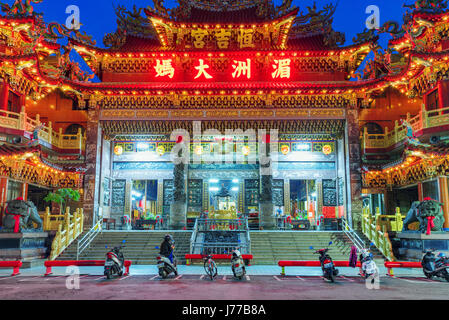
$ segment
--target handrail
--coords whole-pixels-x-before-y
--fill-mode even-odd
[[[77,209],[73,216],[70,216],[70,209],[68,206],[66,209],[66,218],[64,222],[64,230],[62,224],[59,224],[58,229],[52,244],[52,247],[49,259],[54,260],[67,248],[71,245],[71,244],[78,236],[82,234],[83,230],[84,216],[83,209]]]
[[[246,220],[246,240],[248,248],[248,254],[251,254],[251,240],[250,235],[249,224],[248,219],[244,219]]]
[[[195,222],[193,230],[190,241],[190,252],[192,255],[193,251],[193,245],[196,240],[197,233],[198,227],[198,219],[196,219]]]
[[[194,254],[197,249],[204,253],[204,249],[211,249],[214,251],[230,251],[237,247],[241,248],[242,253],[251,253],[251,244],[249,232],[248,218],[229,220],[198,218],[195,223],[194,231],[193,231],[190,242],[190,253]],[[242,242],[225,242],[227,243],[213,242],[197,241],[198,234],[202,232],[208,232],[216,230],[224,230],[220,228],[210,228],[218,225],[226,226],[225,230],[244,233],[246,243],[242,245]],[[230,226],[234,226],[231,229]]]
[[[82,252],[90,246],[91,242],[95,239],[98,234],[98,233],[102,233],[102,220],[100,220],[81,238],[83,239],[78,240],[77,245],[77,249],[76,260],[79,260],[79,257]]]
[[[387,260],[392,261],[396,260],[393,253],[392,245],[387,232],[385,225],[382,227],[383,231],[377,229],[379,229],[375,221],[373,221],[373,218],[369,212],[369,208],[364,208],[362,215],[362,232],[369,240],[373,242],[380,252],[384,255]]]
[[[44,142],[62,149],[74,149],[83,150],[85,146],[86,136],[81,133],[81,129],[77,134],[63,134],[61,128],[58,132],[53,129],[51,122],[49,122],[48,125],[43,127],[39,133],[39,139]],[[1,127],[32,132],[36,126],[41,124],[39,113],[34,120],[26,115],[25,108],[22,108],[20,113],[2,110],[0,113],[0,127]]]
[[[236,231],[242,231],[242,232],[247,230],[246,225],[244,225],[242,220],[247,220],[246,218],[242,219],[215,219],[197,218],[198,226],[198,232],[207,231],[221,230]]]
[[[369,134],[366,129],[362,136],[362,143],[365,149],[368,148],[387,148],[405,139],[407,128],[396,120],[394,129],[390,132],[387,127],[384,134]],[[411,119],[409,112],[407,115],[407,121],[412,127],[414,131],[418,131],[424,129],[436,127],[449,124],[449,107],[440,109],[427,111],[424,105],[419,114]]]
[[[350,239],[357,248],[359,250],[360,250],[364,249],[365,245],[364,241],[359,237],[359,236],[352,228],[348,223],[344,217],[342,218],[343,230],[343,231]]]

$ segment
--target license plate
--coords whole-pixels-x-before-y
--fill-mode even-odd
[[[106,261],[105,264],[105,266],[112,266],[114,264],[113,261]]]
[[[330,268],[333,266],[332,263],[326,263],[328,264],[324,264],[324,268],[327,268],[325,269]]]

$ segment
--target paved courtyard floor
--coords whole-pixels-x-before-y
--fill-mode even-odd
[[[146,266],[132,266],[128,276],[108,280],[102,275],[103,267],[80,267],[79,288],[74,287],[74,279],[67,276],[65,268],[53,268],[53,275],[44,277],[45,268],[24,269],[19,276],[11,277],[10,270],[0,269],[0,300],[147,300],[311,300],[362,300],[449,299],[449,283],[435,279],[431,280],[424,278],[421,270],[405,269],[395,271],[395,277],[387,277],[385,268],[380,268],[380,281],[378,287],[367,286],[365,281],[358,275],[357,269],[349,268],[339,268],[340,275],[333,284],[323,279],[319,268],[304,268],[298,267],[286,268],[286,276],[280,276],[281,267],[273,266],[249,266],[247,277],[240,281],[232,278],[230,267],[220,266],[218,276],[213,281],[207,278],[201,266],[179,266],[179,276],[162,280],[157,274],[157,268],[154,264]]]

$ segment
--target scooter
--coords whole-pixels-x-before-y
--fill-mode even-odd
[[[164,279],[166,279],[169,275],[173,273],[177,276],[178,276],[177,265],[176,257],[174,255],[173,258],[174,263],[171,263],[170,259],[164,256],[158,254],[157,259],[157,264],[159,272],[160,277]]]
[[[244,261],[241,254],[239,250],[234,250],[232,253],[231,264],[232,270],[234,277],[240,280],[244,279],[243,278],[246,274],[246,270]]]
[[[118,275],[119,277],[123,276],[123,271],[125,258],[121,250],[124,248],[124,245],[120,245],[122,246],[115,247],[110,250],[106,255],[106,259],[104,267],[104,275],[108,278],[106,279],[111,279],[114,274]],[[123,244],[126,242],[124,239]],[[108,246],[106,246],[107,250]]]
[[[334,277],[338,275],[339,271],[336,269],[332,259],[328,253],[329,249],[330,248],[324,248],[326,249],[321,249],[314,252],[315,254],[319,254],[320,255],[319,259],[323,273],[323,277],[326,279],[330,280],[331,282],[335,282]],[[329,246],[332,245],[332,242],[329,242]],[[311,250],[313,250],[313,247],[310,247]]]
[[[362,265],[360,271],[360,275],[365,279],[372,278],[371,282],[374,283],[375,280],[374,277],[379,274],[379,270],[373,258],[373,256],[370,250],[371,246],[375,245],[372,242],[369,249],[362,249],[361,252],[359,259]]]
[[[171,262],[169,258],[164,256],[160,254],[157,257],[157,262],[158,272],[161,278],[165,279],[172,273],[174,273],[176,277],[177,276],[178,276],[177,264],[177,260],[174,254],[174,245],[172,245],[173,251],[173,263]],[[156,249],[160,249],[157,245]]]
[[[436,259],[435,254],[434,255],[435,250],[430,249],[427,250],[422,259],[421,264],[423,268],[424,275],[429,279],[436,277],[442,278],[449,282],[449,258],[442,253],[441,252]]]

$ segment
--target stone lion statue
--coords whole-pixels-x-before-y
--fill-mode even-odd
[[[425,198],[423,202],[415,201],[412,205],[403,223],[403,231],[408,231],[408,225],[414,222],[419,222],[419,232],[424,233],[430,234],[430,231],[441,231],[443,227],[445,221],[442,209],[443,204],[435,200],[429,198]]]
[[[21,198],[14,200],[8,201],[3,220],[3,227],[2,232],[9,233],[37,232],[42,231],[43,224],[42,220],[39,215],[36,207],[33,202],[29,201],[25,201]],[[37,228],[34,228],[33,222],[37,224]]]

